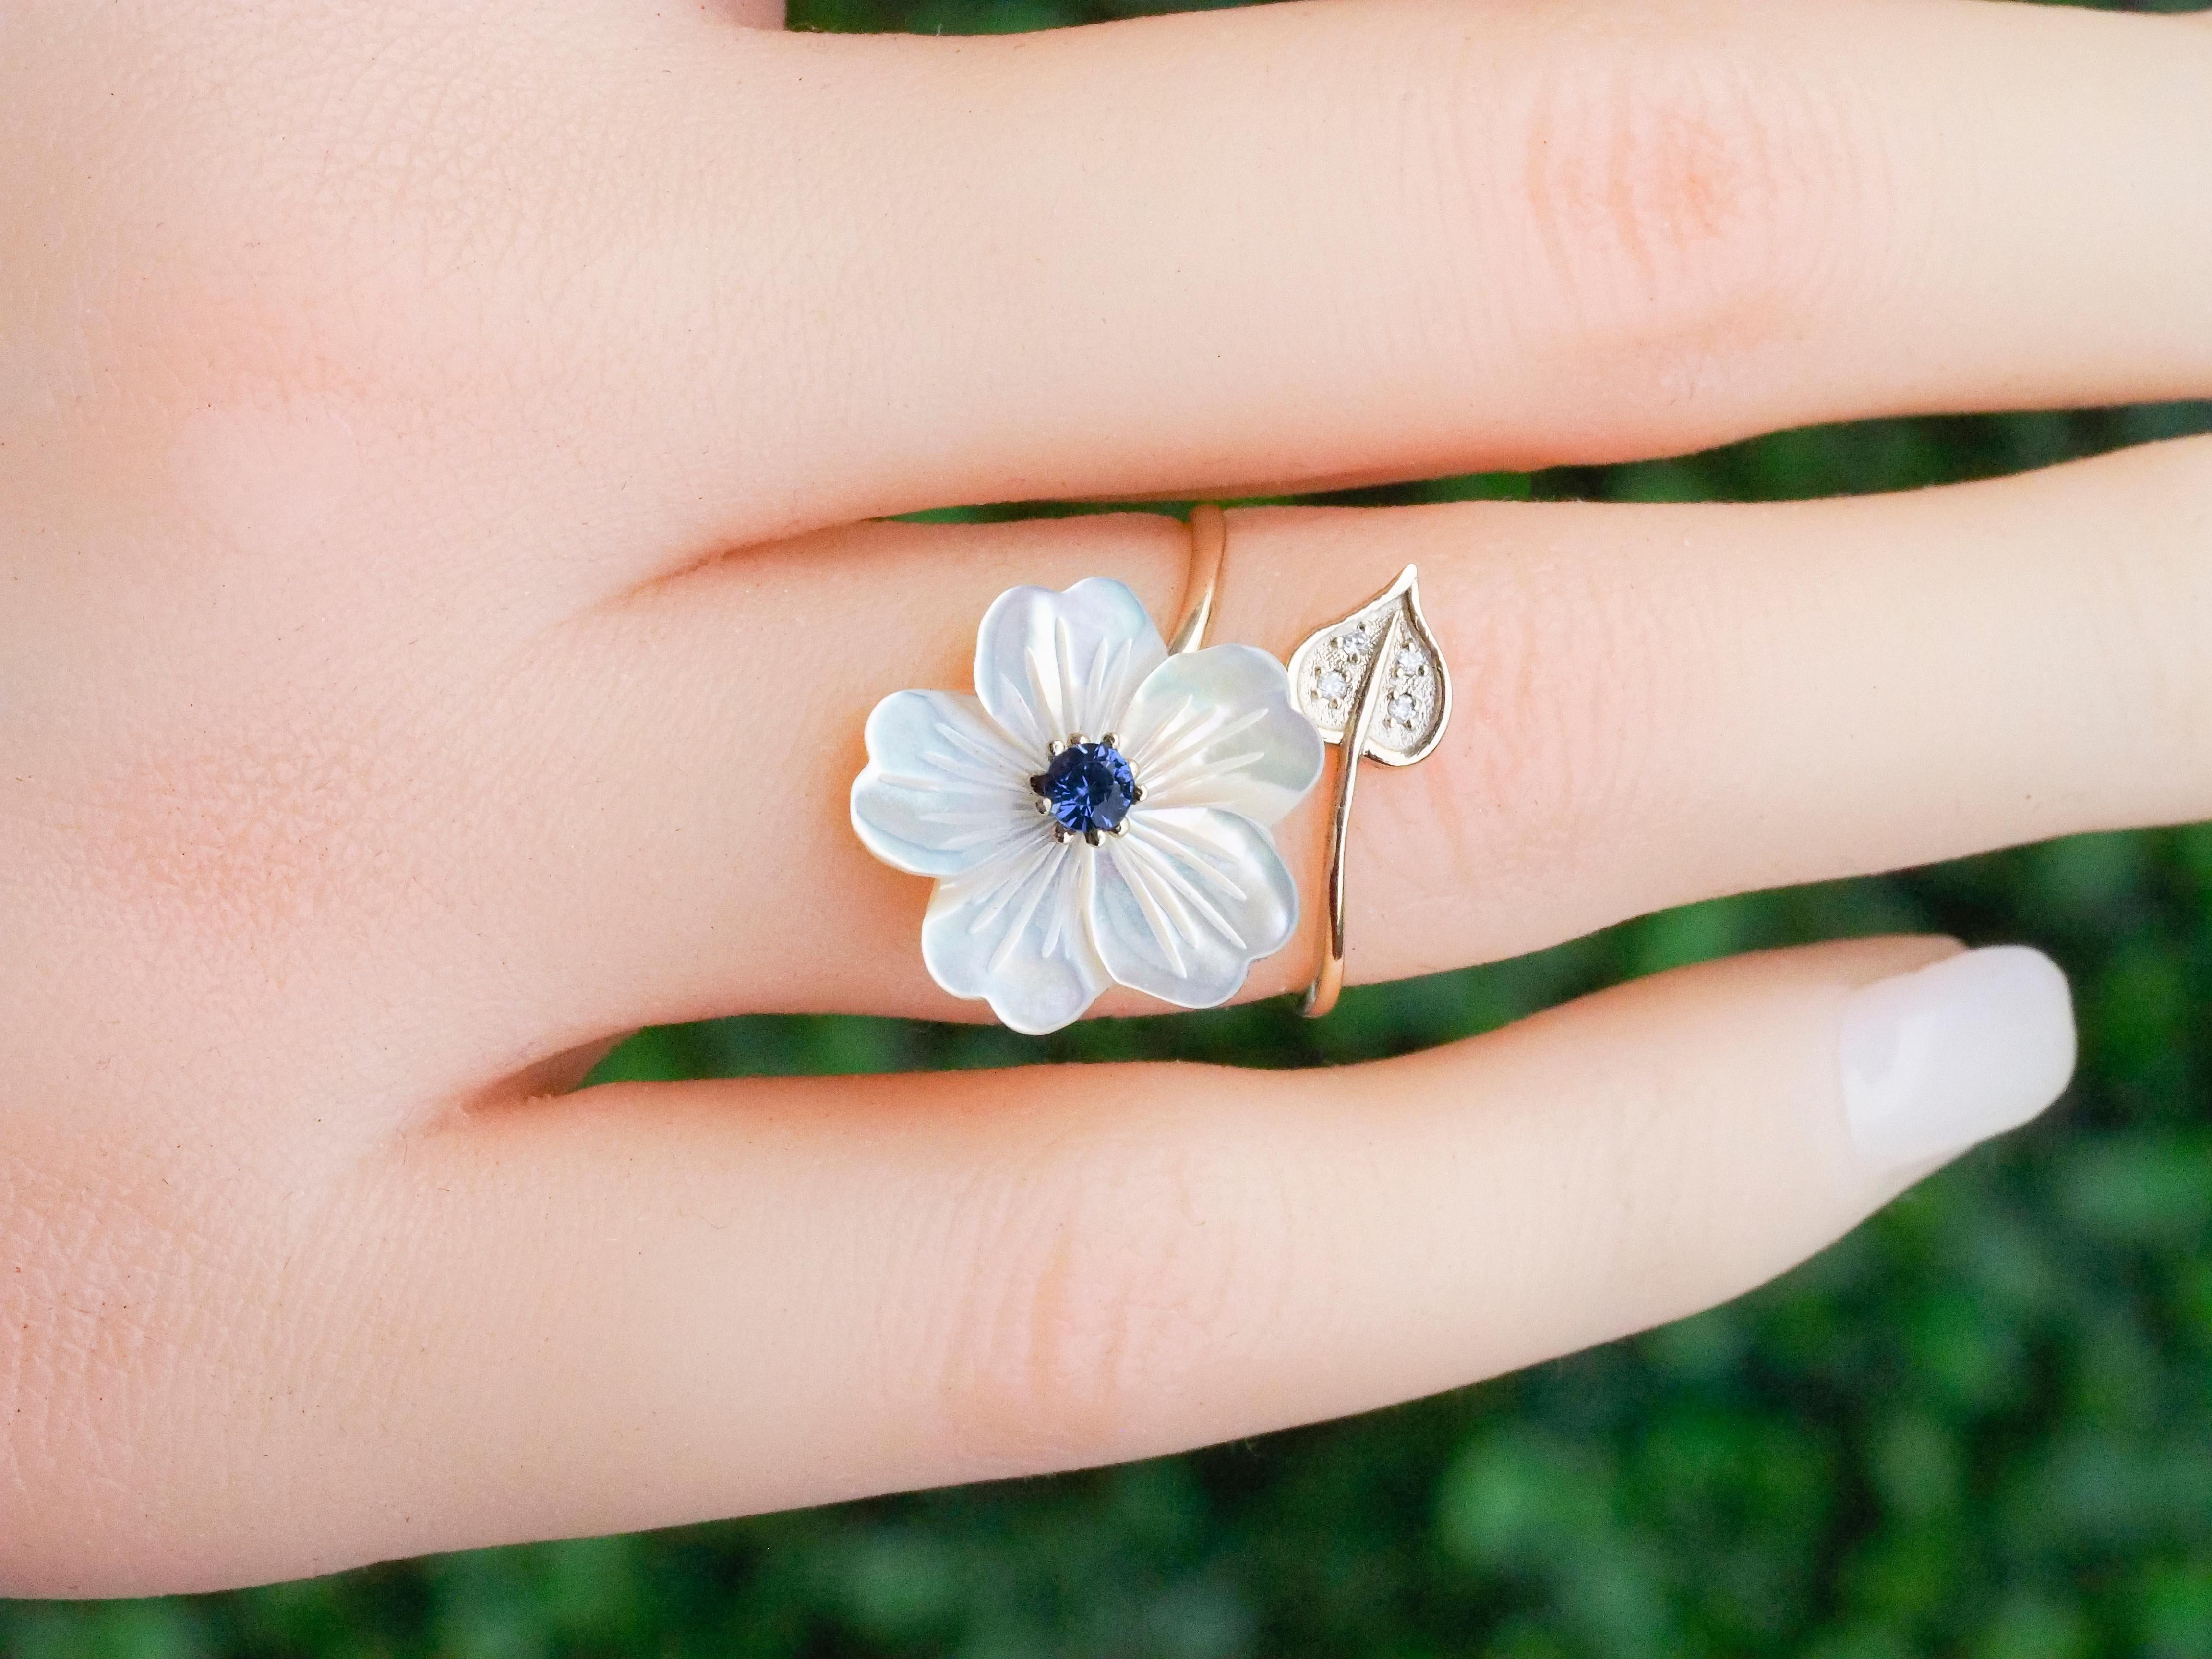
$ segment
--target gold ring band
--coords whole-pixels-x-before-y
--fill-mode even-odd
[[[1190,561],[1184,593],[1182,618],[1167,647],[1172,655],[1201,648],[1217,600],[1226,544],[1226,516],[1218,506],[1209,502],[1194,505],[1189,516]]]

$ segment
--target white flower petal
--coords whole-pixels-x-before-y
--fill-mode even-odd
[[[1185,1007],[1208,1007],[1227,1001],[1243,985],[1252,961],[1279,950],[1296,931],[1299,908],[1297,888],[1265,830],[1234,812],[1208,808],[1153,809],[1149,798],[1129,816],[1124,835],[1102,839],[1093,875],[1091,909],[1093,935],[1107,969],[1117,982]]]
[[[980,625],[975,669],[975,691],[988,711],[1042,767],[1046,744],[1079,732],[1091,738],[1119,732],[1119,724],[1136,690],[1165,657],[1164,642],[1141,603],[1126,585],[1110,578],[1088,578],[1061,592],[1026,586],[1008,589],[994,602]]]
[[[1169,658],[1138,689],[1119,734],[1148,807],[1218,806],[1265,825],[1279,821],[1304,797],[1321,775],[1325,746],[1311,721],[1292,703],[1286,671],[1270,653],[1249,645],[1226,644]]]
[[[960,876],[940,880],[933,895],[921,931],[924,964],[939,985],[957,997],[986,999],[1001,1023],[1024,1034],[1042,1035],[1076,1020],[1111,981],[1092,943],[1085,907],[1091,851],[1080,842],[1057,844],[1032,814],[1035,842]]]
[[[1032,768],[971,695],[907,690],[886,697],[872,711],[864,732],[870,759],[851,787],[850,806],[853,826],[867,849],[884,862],[910,873],[942,877],[959,874],[1038,836],[1040,823],[1027,778]]]

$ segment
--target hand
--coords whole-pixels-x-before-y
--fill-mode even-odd
[[[755,1008],[974,1016],[927,981],[915,945],[926,884],[874,864],[845,821],[866,711],[901,686],[963,686],[976,617],[1002,587],[1116,575],[1165,618],[1182,586],[1181,531],[1141,514],[985,527],[858,522],[962,501],[1244,492],[1674,453],[1779,426],[1872,413],[2148,399],[2212,392],[2202,180],[2171,162],[2212,145],[2212,29],[2189,21],[1956,3],[1300,4],[987,41],[785,36],[703,7],[27,3],[0,18],[0,1592],[78,1596],[208,1588],[493,1541],[622,1528],[1142,1455],[1377,1405],[1523,1364],[1711,1304],[1802,1259],[1961,1147],[2045,1105],[2072,1060],[2064,986],[2033,953],[1868,940],[1668,974],[1434,1054],[1329,1073],[1134,1066],[564,1090],[625,1030]],[[1386,979],[1522,951],[1657,906],[2088,830],[2195,817],[2212,805],[2212,446],[2187,441],[2010,481],[1904,497],[1765,507],[1510,506],[1235,514],[1218,638],[1286,648],[1414,561],[1459,682],[1454,727],[1432,761],[1364,787],[1351,854],[1352,978]],[[1311,803],[1279,836],[1315,903],[1322,810]],[[1304,945],[1261,964],[1248,995],[1301,982]]]

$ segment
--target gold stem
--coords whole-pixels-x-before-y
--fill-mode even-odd
[[[1322,952],[1314,977],[1299,1010],[1305,1018],[1318,1018],[1328,1014],[1336,1004],[1342,987],[1345,947],[1345,858],[1351,809],[1358,767],[1364,757],[1380,690],[1382,665],[1393,653],[1398,636],[1402,610],[1393,607],[1382,637],[1366,666],[1339,747],[1339,763],[1331,826],[1328,888],[1328,908],[1322,938]]]

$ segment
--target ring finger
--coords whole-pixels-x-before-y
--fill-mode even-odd
[[[1757,507],[1459,506],[1381,511],[1268,510],[1235,514],[1215,639],[1256,641],[1276,653],[1418,561],[1431,619],[1455,670],[1458,712],[1437,755],[1364,791],[1350,852],[1352,977],[1381,980],[1517,953],[1655,908],[1729,892],[1906,865],[2072,831],[2188,818],[2212,812],[2212,442],[2186,441],[1996,483],[1889,497]],[[1117,575],[1164,617],[1181,592],[1186,541],[1172,521],[1136,514],[983,527],[873,525],[753,553],[635,595],[562,633],[507,688],[508,722],[532,783],[528,814],[492,814],[478,858],[499,891],[482,906],[520,930],[494,939],[503,972],[531,974],[568,1042],[635,1024],[748,1009],[831,1009],[972,1018],[927,979],[915,945],[927,884],[877,866],[853,837],[846,805],[868,708],[902,687],[967,688],[976,619],[1002,587]],[[1317,890],[1322,805],[1315,797],[1277,832],[1310,906]],[[1312,969],[1309,939],[1257,967],[1248,995],[1288,989]]]

